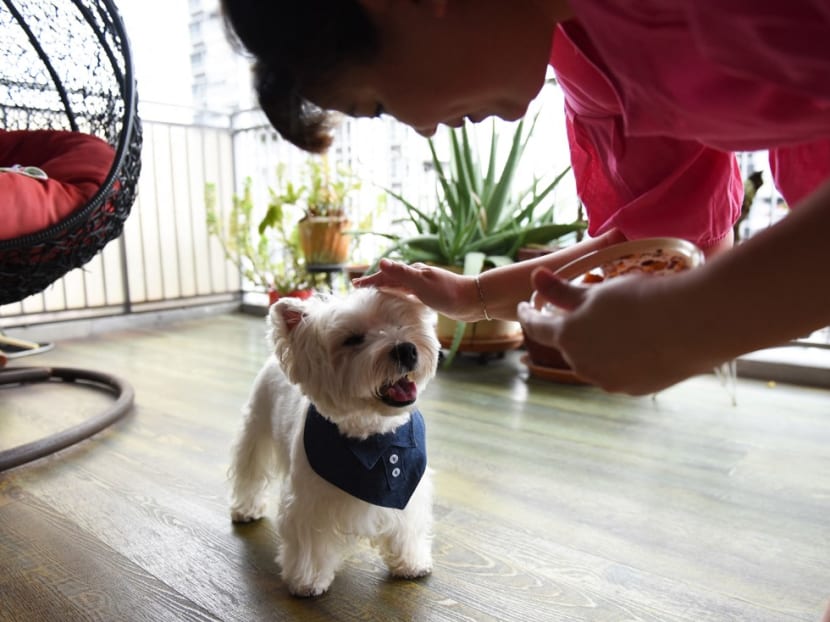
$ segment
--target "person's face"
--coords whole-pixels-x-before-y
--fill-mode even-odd
[[[506,2],[502,0],[450,1],[445,15],[436,14],[432,2],[412,2],[404,0],[362,0],[381,31],[381,53],[371,64],[351,68],[311,94],[311,99],[323,108],[337,110],[352,116],[375,116],[382,112],[392,116],[426,136],[432,135],[438,125],[460,126],[466,118],[476,122],[493,115],[513,121],[524,115],[528,105],[543,86],[554,25],[532,2]]]

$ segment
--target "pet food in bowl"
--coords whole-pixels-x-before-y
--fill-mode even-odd
[[[704,256],[701,250],[690,242],[677,238],[651,238],[624,242],[591,252],[576,259],[556,271],[556,275],[575,284],[591,284],[600,283],[619,276],[633,274],[662,275],[672,274],[688,270],[703,264]],[[553,314],[560,313],[559,309],[534,292],[531,298],[531,305],[545,313]]]

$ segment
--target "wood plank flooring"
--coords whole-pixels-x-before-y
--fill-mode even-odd
[[[229,444],[239,424],[239,409],[266,354],[263,319],[241,315],[223,315],[57,344],[53,351],[12,364],[84,366],[121,375],[135,386],[137,405],[128,417],[92,439],[58,454],[0,475],[0,620],[17,622],[213,620],[512,621],[677,621],[818,622],[830,594],[830,392],[741,380],[735,407],[714,377],[693,378],[651,399],[611,396],[589,387],[564,386],[528,377],[516,354],[485,364],[463,357],[454,369],[442,372],[421,397],[436,485],[435,570],[431,577],[413,582],[392,580],[371,548],[357,547],[325,596],[310,601],[290,598],[277,573],[273,517],[248,526],[233,526],[228,518],[226,475]],[[52,384],[0,389],[0,447],[7,448],[69,424],[96,411],[111,398],[87,388]]]

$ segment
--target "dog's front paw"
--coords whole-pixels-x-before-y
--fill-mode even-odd
[[[265,515],[266,507],[266,502],[256,502],[254,503],[244,503],[236,504],[231,507],[231,518],[234,523],[249,523],[260,519]]]
[[[418,563],[409,563],[403,562],[395,566],[390,566],[389,569],[392,576],[402,579],[416,579],[424,577],[432,573],[432,559],[428,560],[422,560]]]
[[[302,598],[310,598],[323,595],[329,588],[333,580],[333,576],[329,578],[319,578],[315,579],[310,582],[298,582],[288,581],[288,590],[292,596]]]

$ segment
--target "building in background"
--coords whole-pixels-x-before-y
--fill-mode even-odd
[[[234,116],[232,127],[242,132],[258,126],[256,142],[236,149],[238,181],[254,175],[271,180],[277,162],[284,162],[289,172],[296,166],[301,166],[306,157],[271,131],[264,117],[247,113],[257,107],[252,87],[249,59],[234,49],[229,43],[217,0],[189,0],[190,55],[193,104],[196,109],[195,118],[196,123],[213,123],[217,114],[230,114]],[[378,195],[387,189],[406,197],[416,204],[423,204],[435,196],[435,181],[431,177],[430,154],[426,141],[410,129],[390,118],[376,119],[345,119],[338,129],[330,156],[336,164],[352,170],[364,180],[359,216],[363,216],[376,205]],[[541,165],[533,171],[527,171],[528,178],[540,175],[543,169],[560,170],[566,166],[568,156],[560,105],[555,105],[541,121],[537,134],[550,132],[551,140],[538,141],[543,148],[537,149],[534,159]],[[559,131],[552,129],[553,124],[559,124]]]
[[[217,0],[189,0],[190,64],[195,123],[213,125],[221,115],[229,115],[236,136],[234,156],[238,188],[247,176],[253,178],[256,196],[267,197],[267,185],[275,183],[276,167],[282,163],[288,175],[298,171],[309,157],[279,137],[261,113],[253,112],[257,107],[251,81],[250,60],[235,49],[229,42]],[[417,197],[425,190],[424,161],[430,157],[425,141],[410,130],[391,119],[375,120],[345,119],[339,129],[330,155],[335,165],[352,171],[363,180],[359,199],[351,207],[356,223],[376,216],[378,202],[387,188],[407,196]],[[372,224],[382,228],[390,223],[377,222]],[[392,219],[388,214],[378,216],[383,220]]]
[[[299,177],[309,156],[280,138],[257,108],[251,81],[250,60],[230,45],[217,0],[189,0],[190,60],[194,124],[214,125],[230,118],[229,124],[234,134],[234,164],[237,189],[250,176],[258,205],[267,204],[268,186],[276,183],[277,165],[283,166],[288,177]],[[348,209],[354,225],[369,225],[372,229],[389,231],[402,214],[402,207],[386,197],[386,189],[406,197],[416,204],[424,205],[434,197],[435,180],[429,178],[430,153],[426,141],[407,127],[390,118],[377,119],[344,119],[339,127],[329,156],[334,166],[352,171],[361,181],[360,192]],[[387,243],[381,238],[362,236],[355,251],[357,261],[367,261],[378,252],[378,245]]]
[[[196,111],[194,121],[198,123],[214,123],[216,114],[230,114],[255,107],[255,103],[251,83],[250,64],[248,59],[235,51],[228,40],[218,0],[189,0],[189,24],[192,105]]]

